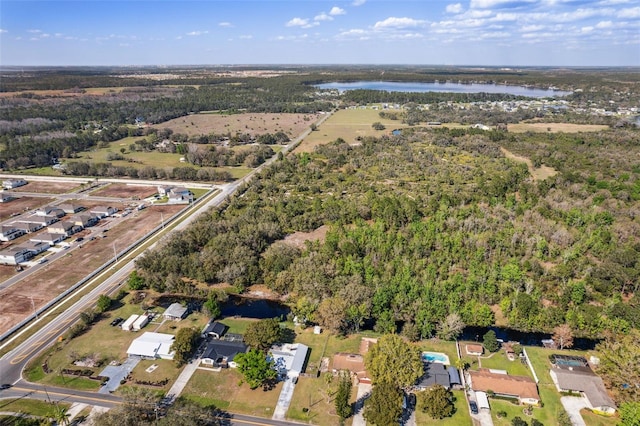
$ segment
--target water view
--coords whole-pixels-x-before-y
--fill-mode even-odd
[[[438,82],[429,83],[407,82],[363,81],[356,82],[336,82],[320,84],[316,86],[321,89],[336,89],[340,91],[363,89],[396,92],[436,92],[459,93],[479,93],[508,94],[516,96],[523,96],[536,98],[553,97],[561,97],[570,94],[571,92],[549,89],[529,88],[529,87],[494,84],[468,83]]]

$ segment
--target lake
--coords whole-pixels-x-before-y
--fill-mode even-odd
[[[336,89],[342,92],[348,90],[362,89],[395,92],[419,92],[476,93],[507,94],[517,96],[522,96],[535,98],[554,97],[561,97],[572,93],[571,92],[549,89],[544,89],[494,84],[469,83],[469,84],[446,82],[421,83],[415,82],[396,82],[374,81],[359,81],[357,82],[335,82],[316,85],[319,89]]]

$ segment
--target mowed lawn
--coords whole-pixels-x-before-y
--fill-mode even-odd
[[[325,144],[340,138],[344,139],[348,144],[354,144],[358,142],[356,138],[368,136],[381,136],[386,134],[390,134],[392,130],[405,128],[408,126],[399,120],[382,119],[379,115],[380,110],[368,109],[343,109],[336,112],[318,127],[317,131],[311,132],[294,151],[295,153],[308,152],[312,152],[316,146]],[[374,130],[371,125],[376,122],[381,122],[386,128],[383,130]]]
[[[85,152],[79,153],[78,157],[80,160],[98,163],[104,163],[109,162],[115,166],[132,167],[139,169],[147,166],[158,167],[172,167],[189,166],[187,163],[180,162],[181,154],[165,153],[155,151],[147,152],[131,152],[128,147],[137,140],[146,138],[138,135],[138,137],[128,137],[115,141],[109,143],[108,147],[102,148],[97,148],[89,152]],[[125,160],[107,160],[108,154],[117,154],[125,156]],[[125,154],[121,153],[120,149],[125,149]]]
[[[337,378],[334,378],[332,382],[328,383],[327,378],[324,376],[320,378],[315,378],[301,377],[296,385],[294,394],[286,417],[291,420],[322,426],[331,426],[340,424],[340,420],[335,409],[335,395],[337,388]],[[352,386],[351,403],[355,403],[357,395],[357,386]],[[352,423],[352,416],[343,423],[347,426]],[[323,373],[326,375],[332,373]]]
[[[448,426],[469,425],[473,424],[469,411],[464,393],[461,389],[460,391],[453,391],[455,402],[454,401],[455,409],[454,414],[450,417],[439,420],[437,419],[433,419],[428,415],[417,409],[415,415],[417,425],[429,425]]]

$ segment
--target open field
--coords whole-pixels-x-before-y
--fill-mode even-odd
[[[114,249],[121,250],[148,232],[161,222],[162,218],[167,219],[181,210],[185,206],[167,205],[158,205],[140,211],[121,219],[109,219],[101,221],[96,228],[100,229],[108,225],[115,225],[109,232],[107,238],[99,238],[93,241],[88,241],[80,248],[70,251],[62,258],[50,263],[27,279],[15,285],[0,292],[0,311],[4,314],[0,318],[0,332],[4,332],[23,319],[33,311],[32,301],[37,309],[42,306],[95,269],[113,256]]]
[[[148,166],[159,167],[173,167],[186,166],[187,164],[180,162],[180,158],[184,156],[176,153],[164,153],[155,151],[147,152],[130,152],[129,146],[137,140],[144,139],[144,137],[127,137],[116,141],[110,142],[106,148],[95,148],[91,151],[78,153],[78,159],[80,160],[98,163],[110,163],[115,166],[126,167],[132,167],[138,169]],[[124,156],[126,160],[107,160],[108,154],[119,154]],[[125,148],[125,154],[121,154],[120,149]]]
[[[12,190],[9,190],[9,192],[31,192],[36,193],[59,194],[67,193],[78,187],[78,183],[66,182],[44,181],[28,181],[27,185],[22,186]]]
[[[79,97],[89,95],[103,95],[122,92],[123,87],[107,87],[105,88],[89,88],[83,89],[84,92],[77,91],[59,90],[29,90],[14,92],[0,92],[0,98],[9,98],[14,97],[19,94],[30,93],[40,96],[51,97]]]
[[[135,185],[116,183],[111,183],[91,193],[92,196],[126,198],[137,199],[142,199],[157,193],[157,187],[146,185]]]
[[[334,400],[336,388],[335,382],[332,386],[327,383],[324,378],[314,378],[300,377],[296,386],[286,418],[297,421],[322,426],[332,426],[340,423],[339,418],[335,411],[335,404]],[[357,394],[357,388],[355,384],[352,388],[351,403],[355,402]],[[352,416],[344,422],[345,426],[352,424]],[[309,409],[305,413],[303,409]]]
[[[556,170],[543,164],[538,168],[534,168],[532,161],[528,158],[517,155],[509,151],[504,148],[500,147],[500,149],[506,157],[513,160],[518,162],[522,162],[526,164],[529,172],[536,181],[545,179],[553,176],[557,174]]]
[[[178,118],[153,126],[158,129],[169,128],[176,133],[186,134],[190,136],[215,133],[216,134],[224,134],[247,133],[253,135],[282,132],[292,138],[301,133],[319,118],[317,114],[256,113],[230,114],[208,113],[201,113]]]
[[[380,136],[384,134],[388,134],[393,130],[407,127],[407,125],[398,120],[381,119],[378,110],[368,109],[343,109],[336,112],[313,132],[303,140],[294,151],[295,153],[308,152],[312,152],[316,146],[322,145],[340,138],[344,139],[347,143],[352,144],[357,143],[356,137],[375,136]],[[379,122],[386,126],[385,130],[377,131],[372,128],[373,122]]]
[[[524,123],[508,124],[507,128],[509,132],[517,133],[532,132],[553,132],[551,133],[560,132],[570,133],[585,132],[595,132],[608,129],[610,126],[602,125],[574,124],[570,123]]]

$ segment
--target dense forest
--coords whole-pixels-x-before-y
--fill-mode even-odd
[[[599,337],[606,330],[620,331],[640,327],[640,300],[638,294],[640,239],[640,162],[640,135],[637,131],[621,129],[588,134],[515,134],[456,129],[417,129],[402,135],[363,139],[360,146],[351,146],[340,139],[316,149],[316,153],[285,157],[262,172],[243,193],[172,239],[164,247],[147,254],[136,264],[146,284],[160,291],[203,293],[202,284],[227,282],[241,289],[260,282],[288,298],[296,314],[345,334],[368,325],[381,332],[402,331],[418,337],[430,337],[446,328],[445,319],[457,316],[467,325],[485,326],[498,323],[523,331],[548,331],[560,324],[568,324],[578,336]],[[535,181],[524,164],[507,159],[500,148],[531,157],[535,164],[553,166],[559,174]],[[282,240],[294,232],[315,230],[327,224],[327,236],[300,249]]]

